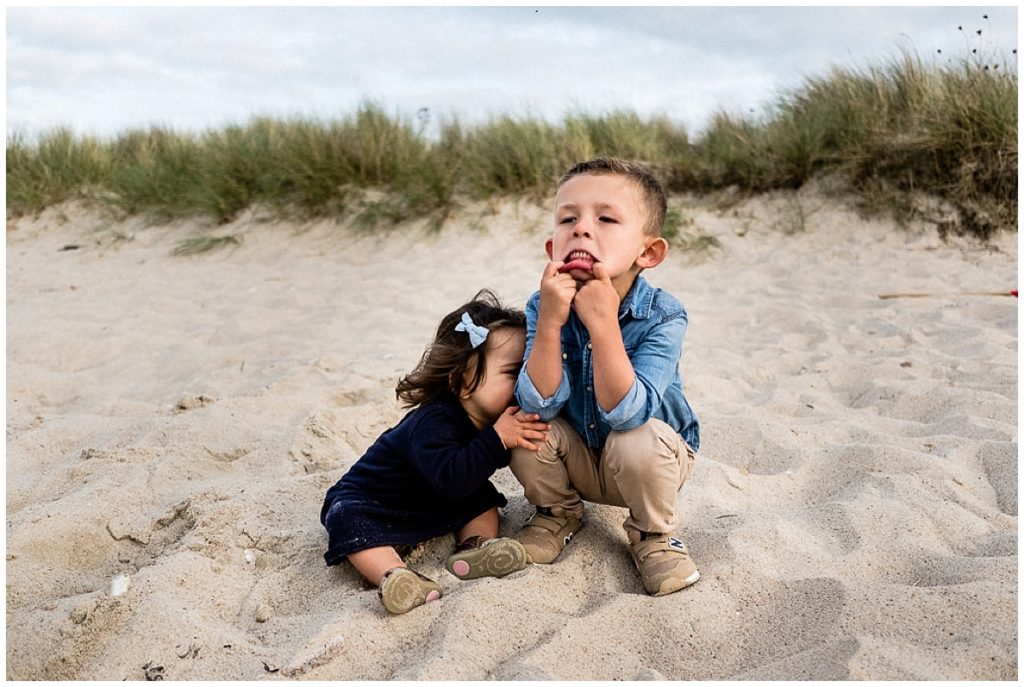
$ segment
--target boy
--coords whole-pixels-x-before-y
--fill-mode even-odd
[[[544,246],[550,261],[544,269],[540,290],[528,300],[525,362],[517,380],[516,395],[522,410],[550,422],[549,438],[538,451],[514,449],[509,466],[537,511],[515,538],[523,544],[533,563],[552,563],[582,525],[583,500],[629,508],[629,516],[624,523],[631,553],[648,594],[665,595],[695,583],[700,576],[683,543],[673,537],[676,495],[686,479],[699,446],[699,423],[684,396],[678,367],[687,321],[686,310],[672,295],[650,286],[639,273],[664,261],[669,243],[660,235],[666,211],[665,195],[658,181],[641,166],[614,158],[604,157],[574,165],[558,182],[555,204],[555,230]]]

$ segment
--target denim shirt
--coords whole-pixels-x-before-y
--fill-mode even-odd
[[[683,393],[679,364],[688,318],[684,306],[668,292],[652,287],[642,276],[638,276],[620,306],[618,316],[624,346],[636,374],[632,387],[615,407],[606,413],[598,403],[593,388],[594,383],[593,360],[589,333],[573,309],[561,331],[563,370],[560,386],[551,397],[541,397],[523,364],[516,385],[516,396],[521,409],[538,415],[546,422],[562,413],[588,445],[600,451],[611,431],[623,431],[639,427],[652,418],[658,418],[673,427],[695,452],[699,449],[699,423]],[[535,338],[540,299],[539,291],[531,296],[526,306],[527,340],[524,360],[528,360]]]

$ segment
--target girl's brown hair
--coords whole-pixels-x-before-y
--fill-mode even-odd
[[[428,346],[415,369],[400,380],[396,388],[396,396],[407,407],[414,407],[429,403],[448,394],[458,397],[464,392],[472,393],[482,382],[485,368],[484,361],[486,341],[474,349],[467,332],[456,331],[455,327],[460,323],[463,313],[468,313],[475,324],[486,328],[492,332],[501,328],[526,328],[525,314],[521,310],[504,307],[492,291],[483,289],[474,296],[473,300],[445,316],[439,325],[432,343]],[[463,388],[463,380],[467,379],[467,372],[472,369],[473,373],[467,387]]]

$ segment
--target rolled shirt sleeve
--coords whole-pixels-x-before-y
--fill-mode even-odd
[[[635,377],[631,388],[616,406],[606,413],[598,404],[598,411],[602,419],[609,424],[613,430],[622,431],[640,426],[645,420],[634,423],[630,421],[638,417],[643,417],[643,412],[646,406],[647,393],[644,385]]]
[[[552,396],[544,397],[540,394],[531,380],[524,364],[520,371],[516,387],[516,396],[522,410],[529,413],[535,413],[539,415],[542,421],[548,422],[558,414],[569,398],[571,389],[567,373],[563,366],[561,382]]]

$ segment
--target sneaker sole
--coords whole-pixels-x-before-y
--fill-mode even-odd
[[[411,570],[407,572],[397,572],[388,577],[380,589],[380,598],[385,608],[392,614],[404,614],[417,607],[441,598],[441,589],[437,584],[423,579]]]
[[[461,579],[473,579],[486,576],[499,577],[521,570],[526,567],[528,560],[525,548],[517,541],[510,539],[498,539],[478,549],[450,556],[446,563],[446,569]]]
[[[652,596],[662,596],[667,595],[688,587],[696,583],[700,578],[700,572],[696,571],[687,578],[682,580],[667,580],[663,582],[657,593]]]

